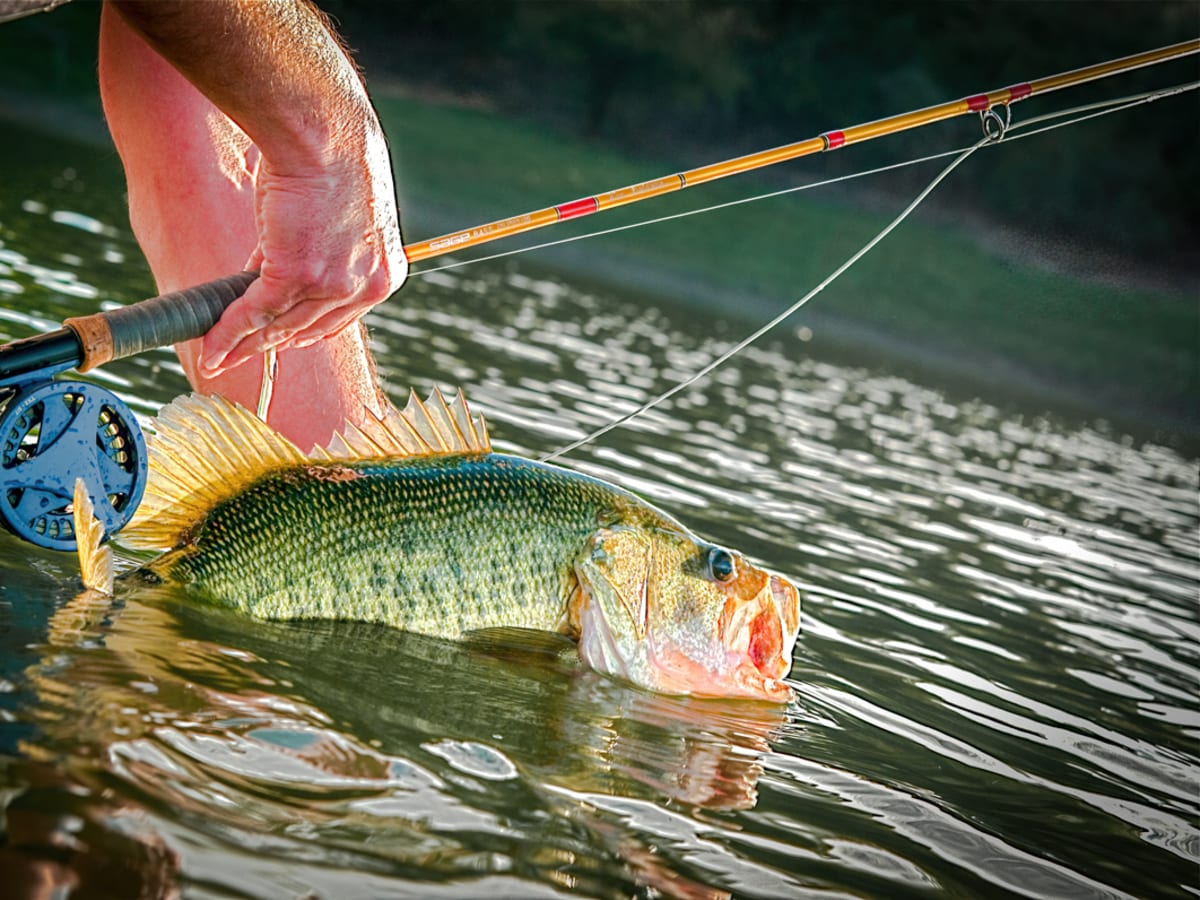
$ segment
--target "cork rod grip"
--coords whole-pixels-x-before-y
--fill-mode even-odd
[[[189,288],[156,297],[113,310],[65,320],[64,324],[78,336],[82,350],[82,360],[77,369],[85,371],[115,359],[127,357],[147,350],[201,337],[216,324],[224,310],[244,293],[258,273],[243,272]]]

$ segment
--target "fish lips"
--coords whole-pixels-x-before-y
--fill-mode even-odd
[[[730,598],[720,619],[719,633],[724,645],[729,675],[739,695],[775,700],[790,700],[792,690],[782,681],[791,669],[793,649],[799,633],[800,598],[798,590],[782,576],[770,574],[760,591],[751,599]]]

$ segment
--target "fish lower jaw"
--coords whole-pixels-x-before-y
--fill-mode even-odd
[[[741,699],[786,703],[795,697],[791,689],[781,678],[770,677],[745,660],[722,667],[710,668],[676,653],[651,663],[656,681],[656,690],[666,693],[683,694],[699,697]]]
[[[638,683],[620,650],[610,630],[599,623],[590,621],[590,616],[581,616],[579,630],[578,651],[581,659],[588,667],[604,673]]]
[[[723,696],[739,696],[753,699],[787,703],[794,698],[794,693],[790,686],[783,680],[786,670],[777,677],[767,676],[753,665],[745,662],[733,670],[731,680],[735,688],[727,691]]]

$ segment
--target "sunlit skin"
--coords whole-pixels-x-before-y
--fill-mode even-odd
[[[172,291],[245,269],[261,271],[261,277],[204,338],[177,347],[185,372],[196,390],[224,395],[250,408],[257,406],[264,349],[279,348],[278,374],[269,422],[303,448],[325,443],[336,429],[379,407],[373,369],[357,319],[400,287],[408,270],[399,235],[390,162],[384,137],[353,66],[312,11],[300,3],[247,3],[239,0],[107,2],[101,15],[100,84],[107,120],[126,171],[131,223],[161,292]]]

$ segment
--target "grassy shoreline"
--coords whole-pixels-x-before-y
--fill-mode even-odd
[[[1084,277],[1020,258],[1051,236],[1033,233],[994,241],[987,229],[961,227],[952,217],[923,208],[792,320],[790,327],[807,326],[817,335],[804,352],[832,352],[904,368],[1001,399],[1009,395],[1062,412],[1103,419],[1146,436],[1195,438],[1200,431],[1195,408],[1200,308],[1188,279],[1158,285],[1112,260],[1113,270]],[[893,217],[905,203],[893,200],[867,206],[854,196],[826,188],[546,249],[525,258],[584,279],[708,309],[740,325],[735,334],[770,318],[817,284]],[[397,154],[407,238],[422,238],[670,173],[708,160],[640,161],[480,109],[387,91],[376,97]],[[772,187],[747,174],[494,245],[497,251],[748,197]],[[962,179],[981,177],[1015,147],[983,151],[965,164]],[[795,184],[821,179],[819,158],[815,165],[787,164],[783,173]],[[923,168],[931,178],[944,162]],[[951,191],[958,171],[945,184]]]
[[[797,350],[891,367],[1000,403],[1102,419],[1141,438],[1193,449],[1200,441],[1196,404],[1200,309],[1190,284],[1145,286],[1139,279],[1086,278],[1048,270],[1021,258],[986,234],[921,210],[786,326],[810,328],[815,338]],[[821,280],[889,220],[903,203],[863,203],[860,196],[826,188],[538,251],[522,259],[601,286],[612,286],[681,308],[698,305],[727,319],[734,337],[771,317]],[[419,97],[384,86],[374,95],[394,149],[406,240],[428,237],[670,173],[708,160],[638,161],[539,126],[440,98]],[[735,200],[771,187],[751,176],[741,176],[477,250],[477,256]],[[25,92],[0,93],[0,117],[81,140],[108,142],[93,105],[72,97],[41,98]],[[1001,147],[968,161],[962,178],[981,177],[1011,149]],[[788,164],[779,174],[799,184],[821,178],[819,158],[815,164]],[[931,178],[941,162],[925,168]]]

